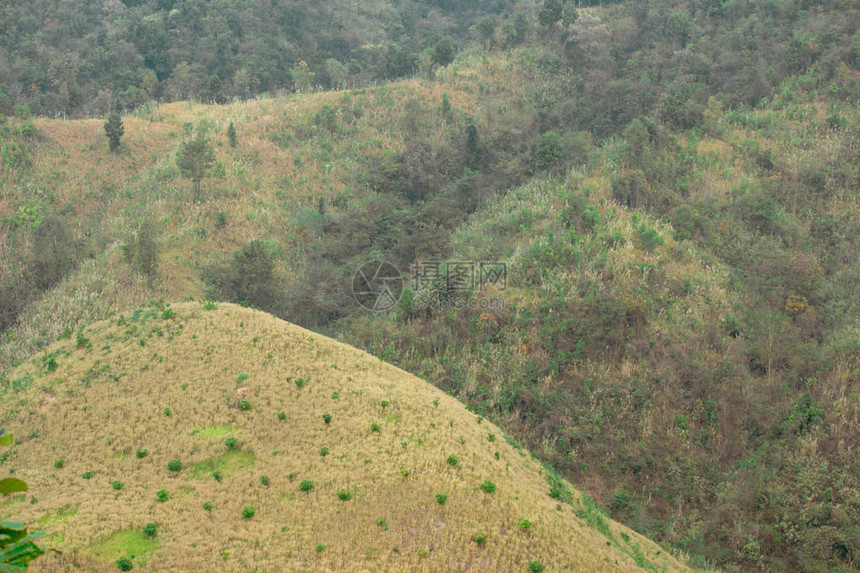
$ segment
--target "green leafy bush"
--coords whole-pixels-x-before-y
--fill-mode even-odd
[[[435,496],[436,502],[440,505],[444,505],[449,497],[445,494],[441,493],[436,493]]]
[[[268,476],[264,475],[260,477],[260,481],[262,485],[267,486],[271,485],[270,484],[270,479]]]
[[[54,468],[58,469],[62,469],[64,466],[64,459],[55,459],[53,463]]]
[[[112,488],[117,491],[121,490],[124,486],[123,482],[122,482],[118,480],[114,480],[111,484]]]
[[[235,437],[231,437],[226,439],[224,443],[228,449],[235,449],[238,443],[237,439]]]
[[[167,467],[169,471],[174,472],[179,472],[183,469],[183,465],[181,461],[177,459],[174,459],[169,462]]]
[[[159,526],[157,523],[148,523],[143,527],[142,532],[145,537],[152,538],[158,534]]]
[[[446,462],[449,466],[456,467],[459,465],[459,461],[458,457],[454,455],[449,455],[446,461]]]
[[[381,431],[381,427],[378,423],[374,422],[372,422],[370,428],[372,433],[378,433]]]
[[[163,503],[169,500],[169,493],[166,489],[162,489],[157,492],[156,497],[157,502],[162,503]]]
[[[140,449],[137,449],[135,454],[138,459],[142,459],[148,456],[148,450],[143,448],[138,448]]]
[[[340,490],[337,494],[338,498],[342,501],[348,501],[352,499],[352,493],[347,490]]]
[[[244,519],[249,519],[253,518],[256,513],[256,511],[254,507],[250,506],[245,506],[242,511],[241,514]]]
[[[320,450],[320,456],[326,456],[330,453],[328,448],[326,447],[322,447]]]
[[[479,488],[486,493],[492,493],[496,491],[497,487],[495,483],[488,479],[479,485]]]
[[[542,563],[535,561],[533,561],[529,563],[529,570],[533,573],[539,573],[545,570],[545,566],[541,564]]]
[[[279,412],[277,416],[279,421],[284,421],[287,419],[287,415],[286,412],[282,411],[280,412]]]
[[[130,558],[124,557],[120,557],[115,563],[116,567],[121,571],[129,571],[133,569],[133,563]]]
[[[250,411],[251,409],[251,405],[249,401],[245,400],[241,400],[238,404],[238,409],[241,411]]]
[[[210,511],[214,508],[214,504],[211,502],[207,501],[202,504],[203,509],[206,511]]]
[[[332,419],[332,416],[329,414],[323,414],[322,416],[323,420],[326,425],[329,425]]]
[[[299,489],[304,492],[308,492],[312,490],[314,487],[314,483],[310,480],[304,480],[299,484]]]

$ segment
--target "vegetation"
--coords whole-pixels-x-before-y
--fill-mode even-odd
[[[507,444],[480,436],[495,462],[508,463],[506,446],[528,448],[545,464],[544,502],[565,508],[577,499],[565,480],[573,481],[597,500],[585,514],[596,528],[611,516],[693,558],[694,565],[728,570],[847,571],[858,567],[855,439],[858,345],[857,314],[858,63],[857,6],[844,2],[537,2],[343,3],[314,7],[283,1],[275,8],[256,2],[202,10],[161,2],[112,3],[92,22],[89,2],[1,9],[0,111],[0,392],[4,405],[45,375],[45,401],[61,398],[50,386],[74,368],[68,353],[86,355],[89,367],[75,378],[85,390],[107,383],[120,396],[139,374],[106,357],[119,345],[86,327],[96,319],[123,317],[123,334],[146,352],[177,333],[175,312],[162,303],[128,312],[153,300],[209,300],[201,309],[217,317],[219,300],[248,304],[352,344],[431,382],[511,437]],[[507,284],[468,290],[411,283],[388,314],[367,315],[346,289],[360,264],[371,259],[387,259],[405,274],[431,260],[505,262]],[[280,377],[318,400],[308,405],[316,490],[303,498],[333,498],[318,470],[352,453],[334,439],[350,423],[340,404],[352,401],[352,366],[338,358],[320,367],[343,375],[321,395],[302,367],[283,370]],[[252,376],[218,396],[237,425],[299,418],[281,397],[266,402],[253,393],[260,365],[278,362],[265,333],[241,341],[241,352],[260,353],[258,363],[240,366]],[[192,465],[211,487],[216,470],[230,486],[238,464],[269,455],[241,433],[242,449],[224,451],[221,441]],[[380,391],[358,431],[369,445],[397,438],[404,419],[397,399]],[[185,168],[199,201],[188,201],[179,164],[187,143],[200,139],[210,147],[200,180]],[[65,121],[46,117],[106,115],[123,112],[122,154],[109,155],[100,120]],[[78,464],[59,447],[38,462],[42,469],[63,454],[70,477],[95,468],[101,490],[121,468]],[[458,452],[457,480],[475,470],[459,433],[427,462]],[[175,414],[160,421],[172,427],[201,405],[169,401]],[[398,483],[417,481],[422,464],[398,463]],[[453,308],[465,300],[502,300],[501,308]],[[392,449],[407,455],[421,437],[400,436]],[[469,478],[472,486],[489,476],[507,493],[498,468]],[[158,467],[184,451],[162,452],[147,441]],[[170,353],[160,353],[139,368],[162,369]],[[377,466],[379,454],[364,454],[361,472]],[[128,456],[140,444],[131,440],[111,455]],[[440,431],[447,421],[431,414],[427,431]],[[186,97],[215,103],[164,103]],[[462,535],[492,530],[473,523]],[[337,453],[320,461],[321,443]],[[188,495],[177,488],[167,508]],[[427,399],[445,412],[442,394]],[[61,337],[70,348],[50,350]],[[236,518],[242,505],[223,509]]]
[[[575,516],[573,505],[559,513],[546,500],[546,480],[536,459],[521,457],[509,443],[488,443],[485,432],[502,432],[486,419],[478,425],[473,414],[429,384],[357,350],[253,310],[225,303],[208,312],[200,301],[172,305],[173,318],[162,319],[163,307],[150,306],[84,328],[95,350],[111,346],[97,355],[65,338],[46,348],[61,357],[62,379],[31,360],[12,372],[15,380],[30,374],[33,380],[0,405],[0,419],[15,425],[27,437],[38,427],[42,433],[15,446],[15,474],[40,476],[33,503],[0,504],[0,511],[42,523],[42,515],[57,516],[70,499],[79,507],[73,518],[44,520],[44,529],[67,549],[61,556],[44,556],[44,570],[113,570],[124,558],[137,570],[204,571],[214,563],[254,562],[257,569],[275,570],[294,557],[337,571],[389,568],[392,547],[398,545],[403,571],[482,558],[490,570],[527,570],[530,555],[539,555],[547,567],[599,570],[605,562],[633,563],[624,548],[606,545],[607,538]],[[69,480],[65,472],[47,472],[35,461],[62,449],[71,451],[73,441],[61,428],[73,420],[80,441],[65,465],[69,472],[92,466],[97,476],[123,471],[124,488],[116,495],[101,479]],[[639,545],[645,557],[668,571],[688,570],[664,549],[606,518],[607,530],[618,540],[622,532]],[[241,388],[261,406],[246,413],[225,406],[223,396],[236,393],[236,378],[212,373],[238,371],[249,374]],[[140,411],[141,397],[151,391],[183,416],[162,417],[157,406],[136,425],[126,421]],[[97,359],[121,379],[117,382],[81,384]],[[455,480],[439,474],[440,453],[456,449],[461,462]],[[171,459],[182,459],[185,471],[171,475],[170,499],[157,504],[166,479],[164,465]],[[388,400],[386,431],[368,439],[367,427],[379,415],[381,400]],[[284,393],[284,380],[298,371],[313,372],[313,383]],[[542,525],[526,536],[510,526],[511,515],[526,515]],[[434,523],[443,511],[447,535],[413,526],[416,521]],[[206,353],[208,347],[254,349],[254,337],[267,342],[261,351]],[[489,475],[498,486],[491,501],[474,486]],[[429,488],[448,496],[445,505],[419,503]],[[274,412],[286,410],[298,431],[285,433]],[[150,453],[142,462],[132,454],[144,434]],[[328,426],[320,423],[321,401],[340,423]],[[371,551],[357,563],[351,550],[359,541]],[[319,441],[324,434],[332,453],[320,464]],[[242,448],[226,449],[224,439],[238,436]],[[282,533],[277,544],[260,542],[273,531]],[[183,375],[181,384],[161,369],[174,368]],[[222,484],[208,478],[212,467],[223,473]],[[43,403],[45,386],[58,397],[53,403]],[[239,462],[239,454],[256,456],[254,463]],[[556,540],[572,536],[579,542],[559,545]],[[413,468],[408,479],[399,478],[403,466]],[[45,417],[29,416],[28,411],[42,407]],[[348,366],[350,382],[346,388],[342,369]],[[63,486],[65,496],[49,494]],[[380,524],[379,507],[385,507],[384,521]],[[268,487],[260,474],[271,476]]]

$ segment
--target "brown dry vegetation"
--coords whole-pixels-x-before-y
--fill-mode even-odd
[[[196,302],[168,307],[155,305],[96,324],[82,331],[90,346],[79,349],[76,336],[59,342],[12,373],[12,390],[3,395],[0,425],[15,431],[20,442],[2,465],[30,483],[29,497],[2,501],[0,517],[22,519],[43,527],[65,554],[38,561],[34,571],[98,571],[137,547],[136,570],[147,571],[440,571],[527,571],[529,562],[538,560],[550,571],[632,571],[645,564],[666,572],[686,569],[654,543],[594,512],[577,492],[568,506],[550,498],[544,469],[534,459],[505,440],[499,428],[467,411],[458,401],[426,383],[367,354],[262,313],[227,304],[211,309]],[[135,537],[147,522],[159,523],[160,533],[149,545]],[[485,494],[477,486],[489,478],[499,489]],[[182,472],[168,472],[169,460],[182,460]],[[56,358],[58,369],[48,373],[45,356]],[[244,505],[257,508],[250,520],[241,516]],[[155,494],[164,487],[170,500],[158,503]],[[471,540],[478,532],[488,535],[484,546]],[[311,492],[299,491],[302,480],[313,480]],[[233,451],[223,444],[228,436],[239,440]],[[447,504],[438,505],[434,494],[447,493]],[[521,518],[534,523],[528,532],[519,527]],[[213,467],[224,474],[220,483],[211,477]],[[139,460],[134,452],[145,447],[150,455]],[[337,497],[342,489],[354,496],[346,502]],[[453,454],[460,461],[456,468],[445,462]],[[206,500],[215,504],[211,513],[201,507]],[[121,491],[112,489],[114,479],[124,482]],[[239,408],[241,399],[250,403],[250,411]],[[54,468],[55,459],[64,459],[63,468]]]

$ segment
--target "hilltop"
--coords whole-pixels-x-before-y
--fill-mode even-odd
[[[681,571],[686,569],[655,544],[602,515],[590,500],[543,466],[495,425],[467,411],[460,403],[429,384],[360,351],[260,312],[226,304],[183,303],[172,306],[159,303],[88,326],[19,367],[12,375],[12,391],[4,389],[0,424],[15,431],[19,441],[1,466],[29,482],[32,491],[0,505],[0,516],[26,520],[44,529],[65,554],[35,562],[34,571],[113,570],[113,562],[126,555],[140,571],[203,571],[217,563],[225,571],[362,571],[371,570],[408,571],[529,571],[532,561],[545,566],[547,571]],[[157,523],[157,534],[148,538],[141,532],[148,523]],[[255,508],[253,517],[242,516],[245,507]]]

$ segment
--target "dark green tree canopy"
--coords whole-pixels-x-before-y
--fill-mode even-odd
[[[214,151],[202,133],[199,132],[194,138],[182,144],[177,156],[177,164],[183,176],[192,180],[195,190],[195,197],[199,198],[201,182],[215,159]]]

